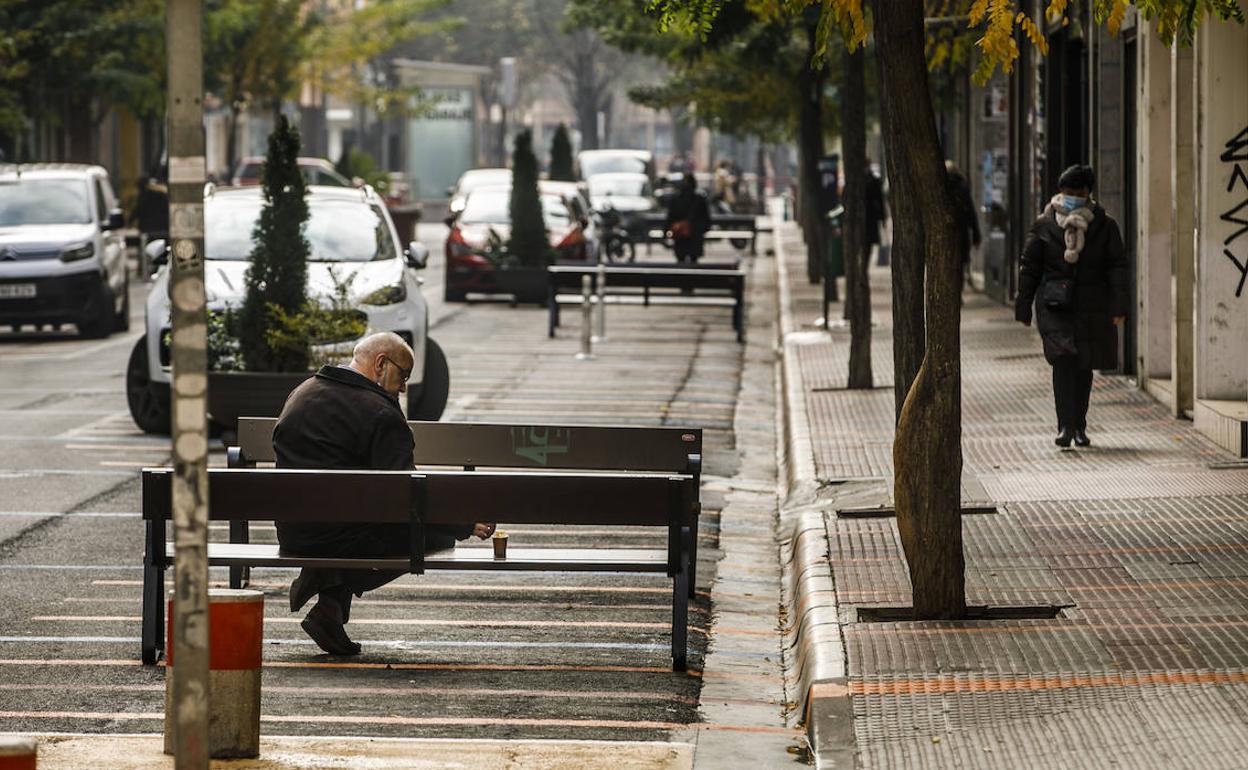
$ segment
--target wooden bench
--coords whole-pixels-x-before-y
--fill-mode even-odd
[[[231,585],[241,586],[250,567],[317,567],[351,569],[404,569],[419,575],[429,569],[645,572],[666,574],[673,579],[672,657],[674,671],[686,667],[688,600],[692,594],[698,517],[701,432],[666,428],[627,428],[482,425],[447,423],[411,423],[417,442],[417,462],[436,451],[436,438],[446,442],[434,465],[460,465],[458,470],[376,471],[303,471],[248,467],[272,458],[273,418],[240,419],[240,446],[229,449],[232,468],[209,470],[210,520],[230,522],[230,543],[209,544],[209,565],[230,567]],[[496,560],[486,548],[424,552],[423,525],[465,525],[477,521],[576,525],[665,527],[667,544],[665,549],[571,548],[549,549],[509,548],[506,560]],[[248,543],[250,521],[343,522],[343,511],[351,511],[350,521],[409,523],[411,559],[351,559],[304,557],[281,552],[277,545]],[[147,528],[144,566],[142,658],[152,665],[163,647],[164,573],[173,563],[173,545],[166,542],[167,523],[171,517],[171,468],[143,470],[143,514]],[[682,462],[694,472],[584,470],[584,465],[617,467],[648,447],[660,453],[647,464]],[[581,471],[574,472],[564,456],[574,448],[581,453]],[[674,460],[677,448],[698,449]],[[524,462],[544,470],[519,470]],[[479,451],[483,445],[493,446],[492,453]],[[487,439],[501,439],[506,449]],[[480,470],[486,465],[507,470]]]
[[[704,305],[732,308],[732,324],[739,342],[744,341],[744,319],[745,271],[734,265],[709,263],[700,265],[634,265],[576,266],[558,265],[548,267],[548,336],[553,338],[560,323],[560,305],[578,305],[583,303],[582,276],[590,276],[592,290],[597,293],[600,272],[605,276],[604,301],[620,304],[631,303],[647,307],[653,304]]]

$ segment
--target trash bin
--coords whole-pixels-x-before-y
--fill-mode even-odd
[[[836,279],[844,274],[844,242],[843,225],[844,207],[838,205],[827,213],[825,223],[825,238],[826,248],[823,275],[823,317],[827,326],[828,320],[828,304],[838,301],[838,296]]]

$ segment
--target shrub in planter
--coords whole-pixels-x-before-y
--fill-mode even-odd
[[[546,228],[538,185],[538,173],[537,160],[532,149],[532,134],[526,129],[514,138],[513,173],[509,211],[511,223],[511,235],[506,247],[507,259],[501,266],[511,266],[544,268],[555,260]]]
[[[275,313],[295,314],[307,307],[306,287],[309,246],[303,232],[308,218],[305,183],[296,163],[301,143],[298,130],[282,115],[274,132],[270,134],[262,180],[264,205],[253,233],[254,245],[246,278],[246,295],[238,316],[240,349],[244,369],[251,371],[286,372],[305,372],[310,364],[306,346],[271,347],[268,330]]]
[[[551,146],[551,159],[549,173],[549,178],[554,181],[575,181],[572,153],[572,148],[566,124],[561,122],[553,135]]]

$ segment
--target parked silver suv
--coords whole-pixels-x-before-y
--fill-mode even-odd
[[[0,324],[18,328],[24,324],[47,325],[75,324],[84,337],[101,337],[129,328],[128,280],[123,232],[124,219],[105,170],[98,166],[75,164],[0,165]]]

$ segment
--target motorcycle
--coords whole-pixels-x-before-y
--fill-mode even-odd
[[[624,226],[621,214],[611,206],[598,212],[601,248],[606,261],[615,262],[626,261],[631,262],[635,261],[636,247],[628,231]]]

